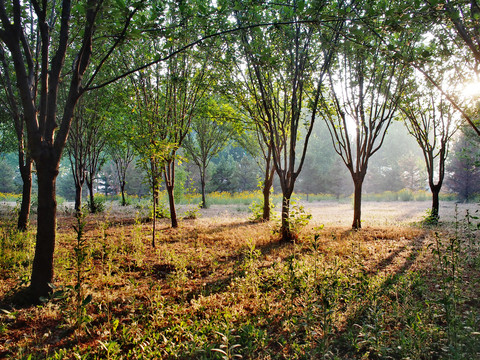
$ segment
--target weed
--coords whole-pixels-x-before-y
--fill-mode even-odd
[[[242,355],[238,354],[238,349],[241,345],[235,342],[239,337],[238,335],[234,335],[234,331],[230,330],[224,334],[220,332],[216,331],[214,332],[221,338],[221,343],[219,347],[211,350],[220,354],[223,360],[229,360],[239,358],[243,358]]]
[[[188,219],[192,220],[196,219],[200,217],[200,205],[192,206],[191,204],[185,211],[183,217],[184,219]]]

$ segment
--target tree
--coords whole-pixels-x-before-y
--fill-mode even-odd
[[[302,169],[310,137],[317,114],[317,107],[324,76],[330,65],[335,51],[335,45],[339,37],[339,31],[343,25],[343,20],[338,20],[338,15],[345,5],[342,1],[328,5],[324,3],[308,4],[294,0],[268,8],[242,9],[240,4],[236,4],[234,14],[239,27],[259,21],[258,17],[263,16],[267,23],[271,18],[294,22],[286,25],[268,27],[264,29],[254,28],[240,32],[240,43],[246,67],[246,76],[248,80],[251,97],[254,98],[264,121],[268,124],[268,142],[271,146],[273,163],[279,178],[282,192],[281,237],[283,241],[292,241],[295,236],[292,231],[289,214],[290,202],[296,180]],[[319,26],[300,22],[308,16],[318,19],[330,18],[331,22],[330,26]],[[302,125],[306,128],[305,135],[300,141],[299,130]],[[300,155],[297,163],[297,152],[300,148]]]
[[[107,93],[98,91],[85,95],[76,107],[66,147],[70,162],[75,185],[75,210],[80,212],[82,199],[82,188],[86,181],[89,190],[90,198],[89,205],[91,214],[96,212],[93,194],[93,182],[95,175],[99,169],[99,163],[106,140],[105,118],[104,113],[107,106],[102,100],[108,98]]]
[[[125,189],[126,185],[127,173],[130,165],[133,161],[135,157],[134,149],[132,143],[123,137],[122,138],[123,133],[117,129],[111,130],[107,144],[106,150],[115,165],[115,172],[119,185],[122,198],[122,206],[127,206]]]
[[[457,128],[454,117],[454,108],[440,96],[437,92],[431,90],[401,108],[407,119],[405,123],[409,132],[414,136],[423,153],[427,170],[429,186],[432,193],[432,205],[431,214],[429,219],[434,223],[438,223],[439,213],[439,194],[443,184],[445,173],[445,168],[448,152],[450,140]]]
[[[435,23],[439,22],[443,25],[437,28],[439,34],[443,32],[442,36],[437,36],[442,42],[442,46],[438,46],[438,50],[445,52],[451,55],[455,53],[454,49],[460,46],[459,44],[463,45],[462,51],[467,53],[468,55],[461,54],[463,59],[467,59],[466,64],[469,69],[478,82],[478,71],[480,64],[480,32],[478,31],[480,24],[480,7],[477,0],[456,1],[446,0],[442,0],[435,5],[427,2],[425,6],[427,10],[433,17]],[[459,111],[474,131],[480,136],[480,128],[478,123],[469,113],[468,109],[463,105],[458,97],[447,94],[441,83],[435,80],[431,72],[423,72],[427,78],[443,95],[451,104],[453,108]],[[464,78],[460,72],[460,67],[456,66],[457,78]],[[452,35],[456,33],[456,37]]]
[[[32,170],[33,160],[27,148],[27,143],[26,132],[23,120],[23,115],[21,107],[17,100],[18,96],[13,85],[13,79],[10,78],[11,68],[7,62],[5,52],[0,43],[0,60],[1,66],[0,81],[5,94],[1,97],[2,101],[2,110],[12,118],[17,142],[18,163],[22,181],[22,197],[19,214],[18,215],[17,228],[22,231],[26,230],[28,226],[31,203],[32,179]]]
[[[322,96],[322,106],[335,150],[342,159],[350,173],[354,184],[354,216],[352,226],[353,230],[361,228],[361,209],[362,189],[367,170],[369,160],[381,147],[384,141],[386,132],[396,113],[403,90],[406,71],[405,66],[395,59],[389,59],[382,56],[374,50],[378,45],[378,40],[370,38],[364,33],[365,29],[359,28],[353,29],[359,37],[360,46],[349,40],[345,40],[342,44],[337,67],[329,70],[330,94],[326,97]]]
[[[236,130],[228,122],[232,110],[230,106],[224,103],[219,103],[211,97],[202,102],[196,115],[192,118],[191,129],[183,143],[187,155],[197,166],[199,170],[202,199],[201,208],[207,208],[206,195],[205,191],[206,185],[206,172],[212,158],[218,155],[221,150],[223,150],[232,137]]]
[[[148,122],[147,132],[141,132],[142,136],[148,138],[151,144],[155,143],[154,149],[155,155],[150,151],[150,156],[155,156],[157,164],[153,165],[151,160],[150,169],[156,168],[155,172],[151,171],[151,175],[158,176],[163,173],[169,200],[171,224],[174,228],[178,226],[174,197],[175,175],[175,162],[177,158],[177,152],[186,136],[189,130],[190,123],[197,106],[207,87],[207,60],[201,58],[200,54],[187,50],[168,60],[163,64],[152,65],[148,70],[143,70],[135,76],[130,76],[136,90],[137,106],[139,117],[138,122]],[[152,179],[157,187],[159,179]]]
[[[28,3],[15,0],[10,4],[0,3],[0,40],[5,47],[5,55],[13,66],[18,94],[17,102],[21,105],[28,142],[28,153],[35,162],[38,182],[38,204],[37,233],[30,288],[33,298],[37,299],[48,294],[51,290],[49,285],[53,279],[53,257],[55,245],[56,210],[55,185],[62,153],[65,146],[77,101],[93,83],[104,64],[126,36],[132,17],[138,12],[140,4],[130,8],[118,1],[116,6],[101,0],[87,0],[75,6],[68,0],[56,2],[39,1],[33,0]],[[98,15],[108,6],[112,11],[102,18],[101,26],[97,21]],[[95,41],[99,57],[95,63],[91,65],[92,51]],[[95,33],[104,31],[114,35],[93,37]],[[65,86],[65,98],[60,97],[60,87]]]
[[[458,199],[465,202],[472,201],[480,191],[480,163],[479,138],[471,130],[463,127],[460,136],[453,148],[453,152],[450,163],[447,166],[447,175],[445,183],[448,188],[458,194]]]

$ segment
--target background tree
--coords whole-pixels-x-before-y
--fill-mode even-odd
[[[343,20],[337,20],[338,11],[345,6],[343,2],[329,4],[323,3],[316,3],[309,6],[303,2],[294,0],[267,8],[250,8],[243,10],[241,4],[236,4],[234,14],[239,27],[254,23],[276,21],[294,22],[287,25],[266,27],[265,29],[253,28],[240,32],[240,44],[247,70],[247,77],[250,84],[251,95],[256,101],[268,124],[268,141],[271,145],[273,162],[278,175],[282,191],[281,236],[283,241],[290,241],[295,238],[291,228],[289,212],[291,198],[296,180],[302,169],[311,133],[316,117],[318,100],[325,73],[329,67],[334,54],[334,48],[339,36],[339,31],[343,24]],[[332,23],[328,27],[300,23],[308,16],[318,19],[329,18]],[[305,137],[299,139],[301,125],[306,128]],[[297,150],[301,154],[297,161]]]
[[[115,173],[119,186],[122,198],[122,206],[127,206],[126,197],[126,191],[125,191],[127,179],[127,171],[135,158],[135,154],[133,145],[125,136],[124,129],[118,129],[117,125],[124,124],[126,123],[117,119],[116,123],[115,121],[116,126],[110,130],[106,146],[106,151],[114,163],[115,167]]]
[[[224,103],[219,104],[215,98],[210,97],[202,102],[192,120],[191,129],[183,143],[183,147],[185,148],[187,157],[191,159],[197,166],[199,170],[202,200],[201,207],[206,208],[208,207],[206,199],[206,172],[212,158],[218,155],[220,151],[224,149],[227,144],[232,138],[236,130],[232,125],[228,123],[229,119],[233,110],[230,106]]]
[[[453,147],[449,163],[447,166],[447,174],[445,182],[446,186],[457,194],[460,201],[467,202],[474,200],[476,195],[480,193],[480,147],[478,136],[471,130],[463,127],[459,138]]]
[[[431,90],[404,106],[403,105],[402,110],[408,120],[404,123],[409,131],[415,138],[418,144],[422,150],[427,170],[429,187],[432,193],[432,206],[430,220],[435,223],[438,222],[439,214],[439,194],[443,184],[445,173],[445,167],[450,141],[458,126],[455,122],[454,115],[454,110],[451,104],[445,101],[437,92]]]
[[[72,173],[75,186],[75,210],[80,212],[82,204],[82,191],[84,183],[87,182],[90,197],[89,206],[91,213],[95,213],[96,209],[93,195],[93,183],[95,176],[99,169],[99,162],[102,157],[102,153],[107,137],[105,125],[105,115],[108,105],[106,101],[109,97],[107,93],[99,90],[95,92],[89,93],[80,100],[75,110],[73,119],[69,135],[66,146],[67,153],[70,160]]]
[[[14,75],[13,67],[7,63],[5,52],[3,47],[0,43],[0,64],[1,68],[0,75],[0,81],[2,85],[2,89],[4,93],[0,97],[2,113],[10,117],[9,122],[13,121],[13,126],[17,140],[16,144],[18,157],[18,164],[22,181],[22,198],[20,208],[18,215],[17,228],[22,231],[26,230],[28,226],[31,203],[32,181],[32,172],[33,160],[28,151],[27,146],[27,139],[22,110],[21,105],[18,100],[18,95],[14,86],[13,79],[10,77]],[[6,119],[2,119],[6,123]]]
[[[404,81],[406,73],[405,66],[396,60],[386,58],[374,50],[378,45],[378,40],[366,37],[365,28],[353,26],[353,30],[360,38],[360,45],[348,40],[343,41],[339,51],[337,66],[329,70],[330,94],[326,97],[322,97],[322,105],[335,150],[342,159],[350,173],[354,184],[354,215],[352,228],[357,229],[361,228],[361,209],[362,189],[367,170],[369,160],[381,147],[384,141],[387,130],[395,115],[404,87]]]

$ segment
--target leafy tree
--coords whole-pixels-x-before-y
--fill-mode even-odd
[[[316,117],[318,100],[325,73],[329,67],[335,51],[334,46],[338,39],[340,29],[343,25],[343,20],[338,20],[337,15],[344,7],[344,2],[308,4],[293,0],[264,9],[260,4],[257,8],[242,8],[241,4],[235,4],[234,16],[239,26],[244,27],[249,24],[270,21],[274,19],[291,24],[272,26],[264,29],[254,28],[246,29],[240,33],[240,46],[247,69],[246,74],[249,84],[249,91],[259,109],[257,113],[262,114],[261,120],[266,122],[268,134],[267,143],[271,145],[273,164],[279,177],[282,194],[281,236],[283,241],[291,241],[294,237],[289,219],[290,200],[297,179],[302,169],[310,137]],[[318,26],[301,22],[310,17],[317,19],[329,18],[331,22],[330,26]],[[303,125],[306,129],[305,136],[300,141],[299,130]],[[301,154],[297,163],[297,150]],[[307,113],[307,106],[311,109]]]
[[[432,207],[430,220],[435,223],[438,222],[439,214],[439,194],[443,184],[445,173],[445,168],[449,147],[450,140],[457,129],[455,122],[453,107],[442,98],[437,92],[430,90],[427,93],[413,101],[409,101],[402,109],[407,119],[405,123],[409,131],[415,138],[423,153],[427,170],[429,187],[432,193]]]
[[[91,87],[110,56],[126,37],[134,16],[143,4],[137,3],[128,6],[123,2],[111,3],[105,0],[87,0],[74,4],[68,0],[56,2],[38,1],[23,2],[16,0],[9,4],[0,3],[0,40],[5,49],[5,58],[13,65],[18,95],[17,102],[22,110],[28,141],[28,153],[35,162],[38,182],[38,213],[36,246],[32,270],[30,289],[33,297],[37,299],[48,294],[51,289],[49,285],[53,279],[53,257],[55,245],[56,217],[55,185],[62,153],[65,146],[77,101]],[[111,36],[98,36],[102,33]],[[63,88],[65,96],[61,96]],[[95,60],[91,62],[93,55]]]
[[[354,216],[352,228],[357,229],[361,228],[361,209],[362,189],[367,170],[369,160],[381,147],[384,141],[387,130],[395,115],[404,87],[404,81],[406,74],[405,66],[395,59],[391,60],[382,56],[374,50],[378,45],[378,40],[368,36],[363,28],[354,24],[351,30],[357,37],[359,45],[347,39],[341,44],[337,67],[329,70],[330,93],[327,98],[322,96],[322,104],[330,133],[335,150],[342,159],[350,173],[354,184]]]
[[[122,206],[127,206],[125,189],[127,181],[127,172],[135,157],[134,147],[131,142],[124,138],[122,138],[123,133],[117,129],[110,130],[109,138],[107,143],[106,150],[115,165],[115,173],[119,186],[122,198]]]
[[[89,204],[91,214],[96,212],[93,194],[93,183],[102,161],[102,151],[106,143],[105,112],[108,105],[104,101],[109,98],[108,94],[104,91],[97,90],[82,97],[76,107],[66,147],[67,153],[69,157],[75,185],[75,211],[81,211],[82,189],[85,181],[89,190],[90,198]]]
[[[456,193],[461,201],[472,201],[476,195],[480,193],[480,159],[479,142],[478,137],[471,131],[467,131],[470,129],[463,128],[459,138],[453,148],[453,152],[450,163],[447,166],[447,175],[445,183],[448,188]]]
[[[435,24],[441,23],[441,26],[435,27],[436,38],[440,43],[435,50],[443,57],[446,55],[455,56],[454,63],[461,59],[465,66],[455,66],[455,76],[463,80],[465,67],[470,71],[470,76],[478,82],[478,69],[480,65],[480,33],[478,30],[480,26],[480,7],[477,0],[456,1],[446,0],[441,0],[436,2],[426,2],[425,9],[431,17]],[[471,115],[469,109],[465,107],[461,100],[450,91],[446,90],[441,82],[435,79],[434,71],[422,71],[427,78],[443,95],[451,104],[453,108],[459,111],[474,131],[480,136],[480,127],[477,121]],[[461,53],[458,52],[458,47],[461,47]]]
[[[22,199],[18,216],[17,228],[22,231],[26,230],[28,226],[31,203],[32,181],[32,170],[33,160],[27,148],[27,141],[26,132],[23,120],[23,114],[21,104],[18,103],[18,95],[13,84],[14,79],[11,78],[12,68],[11,64],[8,65],[4,48],[0,45],[0,64],[2,70],[0,73],[0,80],[4,94],[0,97],[1,101],[2,113],[8,115],[13,121],[13,127],[15,132],[17,143],[18,163],[22,181]]]
[[[187,155],[197,166],[199,170],[202,199],[202,208],[208,207],[206,200],[206,177],[207,169],[212,158],[218,155],[220,151],[224,149],[233,136],[236,130],[228,121],[233,110],[229,105],[220,103],[211,96],[200,105],[196,115],[192,118],[191,129],[183,143]]]

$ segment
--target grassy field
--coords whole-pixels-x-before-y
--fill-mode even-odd
[[[80,224],[80,236],[74,230],[79,224],[68,209],[59,214],[55,265],[55,293],[40,306],[19,306],[18,299],[22,287],[27,283],[33,254],[34,233],[18,234],[13,229],[11,209],[2,207],[0,247],[0,358],[23,359],[429,359],[480,359],[480,243],[475,216],[478,206],[444,202],[440,210],[441,224],[435,228],[421,225],[430,203],[421,201],[395,202],[365,202],[363,209],[363,229],[355,232],[350,229],[353,213],[351,204],[324,201],[303,204],[312,217],[310,223],[300,230],[298,241],[290,244],[278,243],[277,222],[255,223],[249,220],[248,206],[244,204],[216,205],[201,211],[199,219],[184,219],[178,229],[169,228],[168,218],[159,221],[155,248],[151,247],[151,223],[145,223],[135,206],[124,208],[107,205],[105,213],[87,216]],[[188,205],[181,205],[179,212],[192,211]]]

